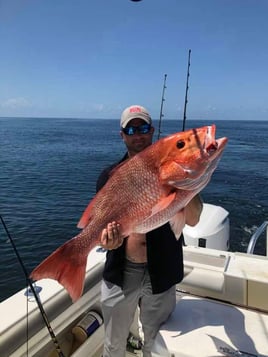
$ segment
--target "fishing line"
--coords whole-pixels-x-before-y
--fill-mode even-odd
[[[186,85],[185,96],[184,107],[183,122],[182,131],[186,130],[185,129],[186,116],[186,112],[188,100],[188,93],[189,85],[188,87],[190,72],[189,73],[190,65],[190,61],[191,53],[191,49],[189,49],[188,55],[188,59],[187,74]]]
[[[28,277],[28,273],[22,260],[16,247],[15,243],[12,238],[9,232],[4,220],[2,216],[0,214],[0,219],[11,244],[19,262],[26,278],[26,282],[28,283],[33,294],[46,326],[48,330],[59,357],[65,357],[60,347],[56,337],[52,328],[49,322],[49,321],[42,304],[30,278]]]
[[[163,104],[165,100],[164,96],[166,87],[166,82],[167,74],[164,75],[164,80],[162,92],[162,97],[161,101],[160,114],[159,120],[158,135],[157,139],[159,140],[161,133],[161,128],[162,118],[164,117],[163,110]]]

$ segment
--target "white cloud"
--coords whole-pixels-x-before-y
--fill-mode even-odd
[[[211,105],[208,105],[206,109],[204,110],[207,110],[209,112],[213,112],[217,111],[217,108]]]
[[[98,112],[102,112],[105,111],[105,105],[103,104],[94,104],[93,106],[92,104],[92,109]]]
[[[10,98],[4,101],[0,104],[2,108],[11,109],[27,108],[32,107],[32,105],[30,101],[23,97],[18,97],[16,98]]]

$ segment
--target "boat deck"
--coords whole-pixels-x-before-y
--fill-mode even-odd
[[[162,326],[160,331],[155,340],[153,356],[186,357],[194,356],[203,357],[237,356],[252,357],[268,357],[268,314],[261,312],[247,309],[205,298],[178,293],[178,301],[175,310],[166,323]]]

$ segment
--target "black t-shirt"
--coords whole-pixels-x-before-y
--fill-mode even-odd
[[[178,241],[176,238],[168,222],[162,226],[149,232],[146,234],[147,256],[148,271],[150,276],[153,294],[161,293],[167,290],[175,284],[180,282],[183,278],[184,271],[183,268],[183,263],[182,236]],[[103,275],[104,279],[112,283],[122,287],[124,279],[125,256],[126,238],[122,245],[116,249],[107,251],[107,255]],[[120,161],[104,169],[97,180],[96,189],[98,191],[103,187],[108,180],[110,172],[120,163],[127,159],[127,153]]]

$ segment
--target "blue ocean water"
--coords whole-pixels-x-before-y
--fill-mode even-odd
[[[118,120],[23,118],[0,118],[0,213],[4,219],[28,272],[60,245],[79,232],[76,225],[89,200],[94,196],[96,179],[103,168],[121,157],[125,150],[119,132]],[[205,202],[220,205],[230,212],[231,236],[231,250],[245,252],[250,236],[263,221],[268,219],[268,162],[267,158],[268,150],[268,121],[217,121],[217,137],[227,136],[229,141],[222,159],[209,184],[202,193]],[[2,226],[0,226],[0,249],[1,255],[0,268],[0,301],[11,295],[25,286],[25,279],[12,247]],[[181,130],[181,124],[173,120],[165,120],[162,124],[162,136]],[[211,124],[211,121],[197,121],[189,120],[186,124],[186,129]],[[265,243],[263,238],[257,245],[256,250],[257,254],[265,254]],[[158,128],[157,122],[154,128]]]

